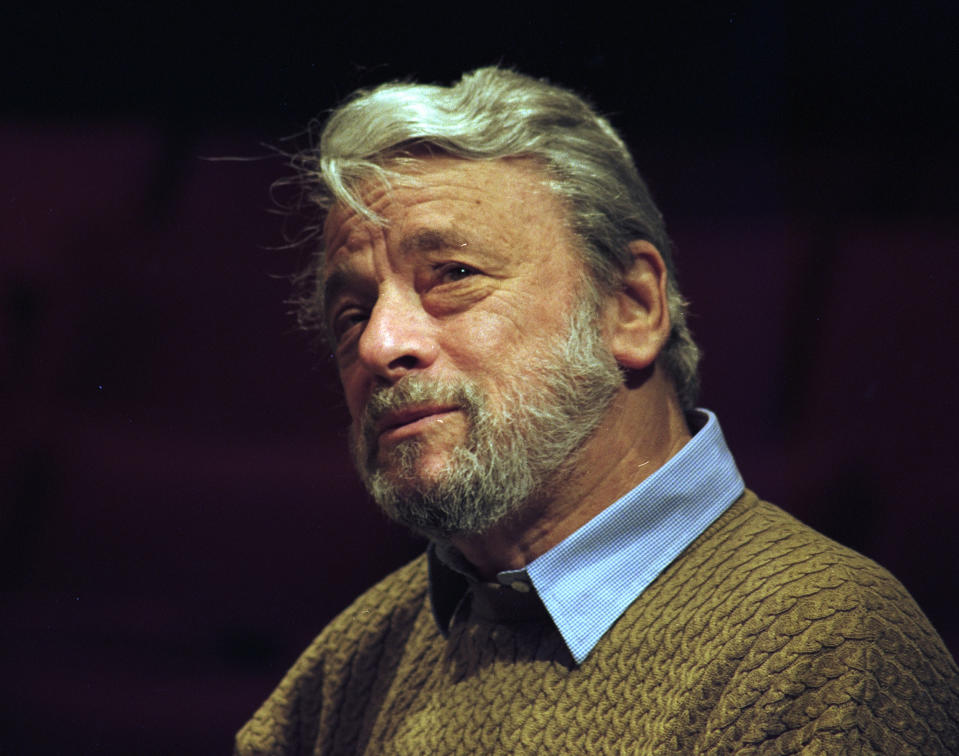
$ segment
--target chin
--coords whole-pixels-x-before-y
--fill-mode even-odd
[[[409,484],[413,487],[432,486],[441,483],[448,474],[451,462],[451,453],[446,450],[428,450],[421,441],[411,439],[392,446],[388,450],[379,452],[375,465],[371,472],[384,477],[397,485]]]

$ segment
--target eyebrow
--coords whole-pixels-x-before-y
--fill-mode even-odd
[[[466,237],[453,229],[435,229],[421,228],[407,236],[400,242],[400,249],[403,254],[407,254],[417,251],[432,251],[465,247],[468,243]]]

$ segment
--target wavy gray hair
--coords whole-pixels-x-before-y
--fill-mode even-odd
[[[628,244],[641,238],[659,249],[668,269],[667,297],[672,332],[658,360],[672,381],[684,409],[691,409],[697,400],[699,351],[686,324],[686,303],[679,290],[669,241],[662,217],[627,148],[612,126],[579,96],[563,88],[508,70],[491,67],[467,73],[452,87],[391,82],[368,91],[361,89],[331,114],[321,132],[318,145],[292,156],[299,182],[305,187],[304,199],[324,216],[334,204],[343,204],[375,222],[384,222],[361,202],[359,190],[372,179],[388,183],[401,179],[396,169],[409,158],[430,150],[473,161],[520,157],[535,159],[544,167],[549,188],[569,207],[571,229],[582,239],[584,261],[599,292],[613,291],[632,262]],[[300,278],[299,321],[310,330],[325,327],[321,298],[323,249]]]

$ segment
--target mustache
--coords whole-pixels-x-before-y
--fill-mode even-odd
[[[402,378],[395,384],[375,389],[366,403],[361,421],[361,432],[367,440],[372,439],[379,421],[388,413],[402,411],[420,404],[431,403],[455,405],[464,410],[469,418],[474,418],[481,404],[481,394],[471,382],[464,380],[442,382],[414,375]]]

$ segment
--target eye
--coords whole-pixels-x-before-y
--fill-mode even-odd
[[[479,271],[467,265],[459,263],[446,263],[435,268],[436,276],[440,283],[455,282],[478,274]]]
[[[342,310],[335,315],[331,321],[331,331],[335,344],[341,344],[355,327],[367,321],[369,315],[366,311],[359,308],[351,307]]]

